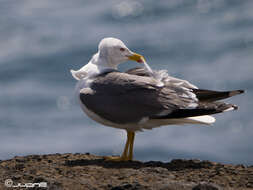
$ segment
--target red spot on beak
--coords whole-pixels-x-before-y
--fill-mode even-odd
[[[140,59],[136,62],[141,63],[143,63],[143,61],[144,60]]]

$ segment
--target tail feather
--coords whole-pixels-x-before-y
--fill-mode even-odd
[[[199,102],[199,106],[194,109],[178,109],[173,111],[167,115],[161,116],[156,116],[151,118],[154,119],[162,119],[179,118],[183,118],[200,116],[205,115],[210,115],[224,112],[238,109],[238,107],[236,105],[224,103],[225,102]]]
[[[166,115],[156,115],[150,118],[153,119],[177,119],[177,122],[186,121],[181,119],[187,119],[191,121],[191,122],[195,122],[204,123],[206,119],[206,123],[213,123],[215,121],[211,116],[209,117],[206,116],[209,115],[226,112],[229,111],[238,109],[238,106],[237,106],[233,104],[228,104],[223,102],[217,101],[223,99],[240,94],[245,92],[243,90],[225,91],[224,92],[214,91],[199,89],[192,89],[193,93],[195,93],[199,101],[197,107],[193,109],[178,109],[174,110],[168,114]],[[201,116],[205,116],[206,117],[201,117]]]
[[[229,97],[231,97],[236,95],[241,94],[245,92],[244,90],[236,90],[232,91],[229,91]]]
[[[199,100],[200,101],[211,102],[228,98],[239,94],[244,93],[244,90],[240,90],[226,91],[216,91],[200,89],[192,89],[193,91],[196,95]]]

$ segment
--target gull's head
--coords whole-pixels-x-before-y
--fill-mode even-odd
[[[127,48],[125,44],[120,40],[115,38],[103,38],[99,44],[98,48],[99,58],[103,59],[101,60],[106,60],[106,63],[112,67],[117,67],[117,65],[126,61],[131,60],[135,61],[139,63],[143,63],[144,62],[144,58],[143,56],[133,52]]]

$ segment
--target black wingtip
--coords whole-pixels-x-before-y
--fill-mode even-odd
[[[236,105],[231,106],[235,109],[233,110],[238,110],[239,107]]]
[[[235,91],[230,91],[229,94],[230,97],[233,96],[244,93],[246,91],[242,90],[233,90]]]

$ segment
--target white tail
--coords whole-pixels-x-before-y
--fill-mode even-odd
[[[188,119],[192,121],[192,123],[201,124],[205,124],[209,125],[215,122],[217,120],[213,117],[208,115],[202,115],[204,116],[199,116],[184,118],[187,119]]]

